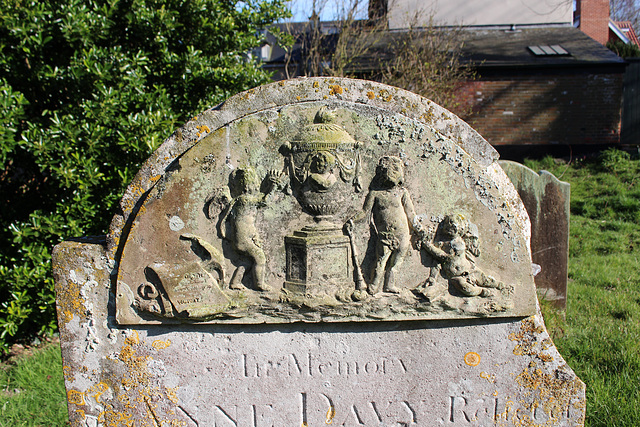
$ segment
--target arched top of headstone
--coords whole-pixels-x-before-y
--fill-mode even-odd
[[[499,163],[501,167],[513,181],[521,182],[528,186],[533,186],[535,182],[539,180],[545,183],[552,182],[556,185],[560,186],[565,191],[570,191],[570,183],[561,180],[551,173],[545,170],[541,170],[537,172],[525,165],[514,161],[506,160],[500,160]]]
[[[461,119],[429,100],[403,90],[368,81],[330,78],[310,78],[274,83],[244,92],[201,114],[179,129],[150,157],[127,190],[108,235],[111,253],[118,263],[116,307],[117,320],[123,324],[181,322],[265,323],[434,319],[468,317],[516,317],[534,314],[535,308],[527,216],[512,185],[498,165],[496,151]]]
[[[141,197],[150,190],[176,159],[198,142],[226,125],[243,117],[260,111],[289,105],[313,102],[356,104],[399,114],[426,124],[437,130],[444,136],[450,138],[483,166],[487,166],[498,159],[498,153],[486,140],[459,117],[430,100],[406,90],[370,81],[344,78],[300,78],[267,84],[235,95],[224,102],[194,117],[182,127],[174,132],[148,159],[128,187],[121,201],[121,212],[113,219],[108,236],[108,245],[110,250],[115,251],[126,223]]]

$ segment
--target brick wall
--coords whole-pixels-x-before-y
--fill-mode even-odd
[[[610,12],[609,5],[609,0],[577,0],[575,14],[579,19],[580,24],[579,29],[589,36],[603,45],[605,45],[609,39],[609,28],[608,28]]]
[[[485,77],[462,85],[457,93],[461,106],[453,110],[493,145],[556,144],[608,144],[619,143],[623,73],[590,73],[577,71],[526,75]]]

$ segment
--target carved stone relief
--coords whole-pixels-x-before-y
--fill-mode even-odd
[[[168,322],[212,322],[259,323],[430,319],[488,316],[523,316],[535,313],[535,297],[525,234],[514,225],[513,213],[494,178],[497,165],[480,166],[458,144],[421,122],[357,104],[311,102],[253,113],[208,134],[177,160],[146,196],[132,224],[120,258],[116,301],[118,321],[124,324]]]

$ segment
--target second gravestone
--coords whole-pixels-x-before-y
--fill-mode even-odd
[[[166,141],[145,164],[124,197],[106,240],[81,240],[59,244],[54,254],[59,320],[70,415],[74,425],[225,426],[304,426],[583,425],[585,403],[584,386],[554,348],[537,310],[531,267],[528,218],[515,190],[497,163],[496,151],[464,122],[430,101],[405,91],[366,81],[316,78],[276,83],[240,94],[193,119]]]

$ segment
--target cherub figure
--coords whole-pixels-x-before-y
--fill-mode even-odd
[[[332,168],[336,165],[336,160],[334,156],[328,152],[324,151],[320,151],[311,158],[308,174],[304,183],[309,186],[312,191],[321,192],[326,192],[337,182],[337,178]]]
[[[403,186],[404,180],[404,167],[401,159],[393,156],[385,156],[380,159],[361,212],[354,216],[351,221],[356,222],[362,220],[371,211],[376,234],[376,258],[372,281],[367,290],[372,295],[378,293],[381,287],[384,292],[399,293],[394,283],[394,275],[411,249],[411,240],[412,224],[415,212],[409,191]],[[349,220],[344,227],[352,227]]]
[[[430,294],[427,287],[433,284],[439,270],[444,278],[465,296],[479,296],[486,297],[492,295],[488,288],[504,289],[505,285],[477,268],[472,257],[476,257],[480,255],[478,230],[476,226],[468,221],[460,214],[453,214],[445,217],[441,224],[443,240],[432,244],[432,237],[424,230],[420,231],[421,238],[419,245],[423,249],[439,263],[438,268],[434,267],[427,282],[418,290],[426,296]]]
[[[266,196],[279,185],[281,178],[281,173],[273,171],[269,172],[266,177],[267,183],[265,191],[260,191],[260,182],[255,172],[250,168],[236,168],[229,177],[229,187],[232,198],[220,221],[220,231],[221,237],[230,241],[236,251],[252,263],[253,284],[256,289],[262,291],[269,291],[270,289],[265,283],[266,259],[261,240],[255,225],[258,208],[264,207]],[[240,289],[242,276],[244,272],[244,267],[238,267],[234,273],[231,280],[230,289]]]

